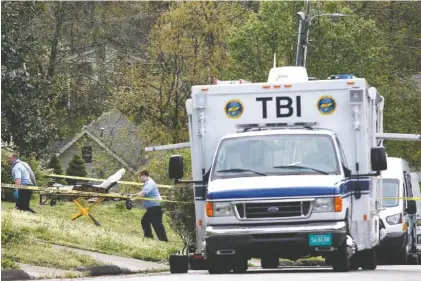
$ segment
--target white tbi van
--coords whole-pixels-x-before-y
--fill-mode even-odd
[[[417,258],[421,248],[421,230],[420,226],[421,218],[421,200],[416,201],[397,199],[383,199],[383,209],[380,213],[381,222],[386,231],[386,237],[381,241],[378,255],[381,261],[387,261],[394,264],[399,264],[418,263]],[[387,157],[387,170],[382,172],[383,178],[383,197],[420,197],[420,190],[418,180],[416,173],[411,173],[409,165],[404,159],[399,158]]]

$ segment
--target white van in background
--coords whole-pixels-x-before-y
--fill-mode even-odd
[[[381,262],[386,261],[393,264],[403,264],[414,263],[418,264],[418,255],[421,249],[421,226],[418,226],[418,231],[416,224],[420,225],[421,219],[421,200],[416,201],[397,199],[384,199],[382,204],[384,209],[380,213],[381,223],[384,227],[386,231],[386,237],[381,241],[378,251],[378,256]],[[383,197],[420,197],[420,192],[417,173],[411,173],[409,165],[406,160],[399,158],[387,157],[387,170],[382,172],[383,180]],[[409,220],[412,213],[418,218],[413,217],[412,222]],[[419,249],[417,254],[417,243]]]
[[[416,239],[416,250],[418,254],[418,264],[421,264],[421,177],[420,179],[417,173],[411,173],[413,196],[414,198],[418,198],[419,199],[415,201],[417,210],[416,215],[416,234],[414,239]]]

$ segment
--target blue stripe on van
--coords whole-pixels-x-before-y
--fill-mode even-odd
[[[278,198],[282,197],[323,196],[329,196],[349,193],[355,191],[359,183],[361,191],[368,191],[370,186],[370,180],[363,179],[358,182],[355,180],[348,180],[343,182],[338,186],[314,187],[310,186],[296,187],[263,188],[244,189],[226,190],[207,193],[207,199],[210,200],[239,199],[260,198]]]

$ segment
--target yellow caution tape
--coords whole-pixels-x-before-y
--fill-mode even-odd
[[[382,197],[382,199],[389,200],[395,200],[393,199],[402,200],[407,200],[414,201],[421,200],[421,197]]]
[[[101,182],[107,180],[105,179],[101,179],[84,177],[74,176],[62,175],[50,174],[52,175],[47,175],[47,177],[66,178],[72,179],[87,180]],[[118,181],[117,183],[130,185],[143,186],[143,183],[136,182],[122,181]],[[174,186],[168,185],[162,185],[158,184],[157,186],[159,187],[166,188],[171,188]]]
[[[163,202],[180,203],[187,204],[191,204],[194,202],[178,201],[159,199],[145,198],[134,196],[125,195],[117,193],[102,193],[82,191],[72,190],[61,190],[56,187],[40,187],[34,186],[20,185],[1,183],[1,187],[13,189],[18,189],[38,191],[41,195],[60,196],[64,197],[68,196],[75,197],[84,197],[86,198],[95,197],[114,198],[119,199],[142,200]]]

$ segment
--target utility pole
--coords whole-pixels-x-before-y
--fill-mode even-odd
[[[302,66],[305,67],[306,67],[306,59],[308,50],[309,40],[309,32],[312,18],[310,14],[311,14],[311,11],[310,2],[307,0],[306,12],[305,31],[304,50],[304,52],[302,62]]]
[[[307,39],[303,40],[304,34],[308,34],[308,19],[310,15],[310,4],[309,0],[306,1],[306,6],[305,13],[301,12],[298,12],[297,14],[299,18],[299,23],[298,40],[297,45],[296,62],[296,66],[303,66],[303,61],[304,63],[303,56],[303,47],[304,49],[303,43],[308,41],[307,40]]]
[[[306,67],[307,56],[309,45],[309,32],[312,20],[317,17],[323,17],[327,16],[333,19],[337,18],[346,17],[346,14],[338,13],[327,14],[323,13],[318,13],[312,16],[311,6],[309,0],[306,0],[305,12],[298,12],[297,14],[299,18],[299,27],[297,47],[296,60],[296,66],[301,66]]]

